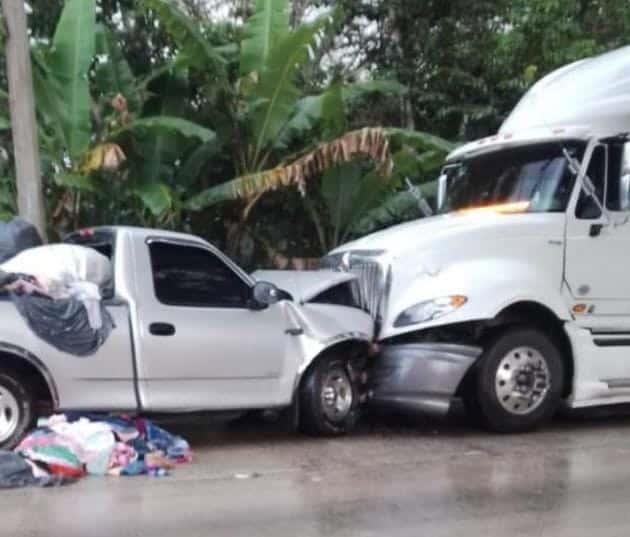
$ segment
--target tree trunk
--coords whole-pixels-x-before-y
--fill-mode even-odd
[[[20,215],[37,227],[42,237],[46,240],[46,225],[39,156],[29,45],[24,4],[23,0],[2,0],[3,12],[7,27],[6,55],[7,59],[7,71],[9,86],[9,101],[13,144],[16,167],[17,202]]]

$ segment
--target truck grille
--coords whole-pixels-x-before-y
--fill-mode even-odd
[[[330,268],[356,274],[358,279],[360,294],[359,300],[361,307],[370,313],[377,322],[381,322],[385,311],[387,296],[391,282],[391,273],[389,268],[376,259],[371,258],[363,252],[352,252],[342,255],[337,254],[322,259],[322,268]]]

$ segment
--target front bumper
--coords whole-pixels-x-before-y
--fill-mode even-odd
[[[371,405],[392,408],[412,412],[419,412],[436,416],[443,416],[447,414],[456,391],[465,375],[483,351],[480,347],[453,344],[435,343],[415,343],[409,344],[385,345],[372,366],[368,383],[368,397]]]

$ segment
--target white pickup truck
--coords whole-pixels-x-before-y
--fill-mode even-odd
[[[630,46],[598,57],[574,63],[542,79],[523,99],[496,135],[464,145],[449,155],[440,179],[439,214],[379,232],[338,248],[325,258],[323,265],[359,274],[365,305],[375,317],[381,354],[374,364],[370,395],[374,403],[444,415],[455,397],[462,396],[469,409],[491,429],[508,432],[532,429],[551,417],[562,402],[572,408],[630,402],[630,141]]]
[[[373,335],[373,318],[357,306],[356,277],[332,272],[266,272],[253,279],[207,242],[193,236],[163,231],[120,227],[104,227],[76,232],[65,241],[94,248],[109,258],[113,265],[113,285],[101,291],[116,327],[94,355],[81,358],[60,351],[35,336],[8,298],[0,299],[0,448],[13,446],[32,423],[41,405],[48,410],[151,412],[162,413],[259,409],[288,409],[288,420],[311,434],[339,434],[350,430],[356,421],[362,364]],[[260,279],[275,279],[284,289]]]

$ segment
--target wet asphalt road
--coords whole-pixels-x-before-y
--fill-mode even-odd
[[[169,428],[190,438],[196,453],[195,463],[178,468],[170,478],[90,478],[63,489],[26,489],[0,492],[0,535],[10,537],[205,537],[210,536],[337,537],[447,536],[478,537],[506,536],[601,537],[630,535],[630,413],[619,416],[563,418],[539,433],[509,437],[493,436],[471,429],[461,419],[442,424],[371,421],[355,437],[317,440],[286,435],[271,425],[249,422],[234,425],[180,424]]]

